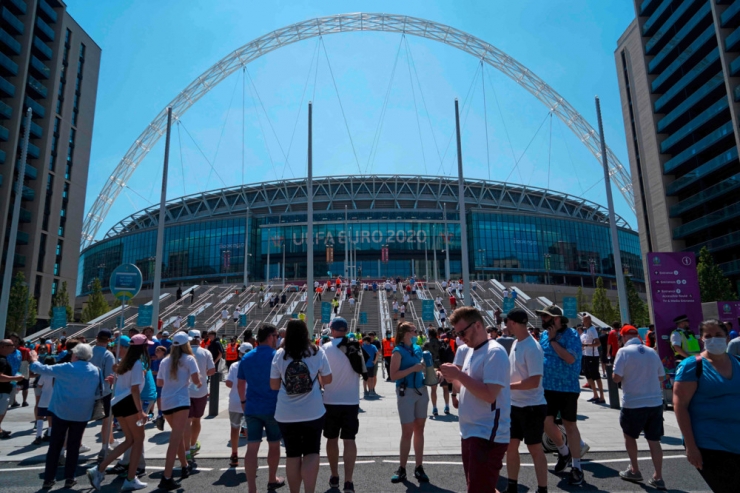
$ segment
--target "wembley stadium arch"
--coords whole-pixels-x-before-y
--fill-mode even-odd
[[[376,13],[350,13],[307,20],[274,31],[257,38],[224,57],[198,77],[173,99],[144,130],[129,148],[99,193],[84,220],[82,235],[83,249],[93,244],[110,208],[137,167],[165,132],[168,106],[172,108],[174,120],[180,118],[192,105],[235,71],[262,56],[284,46],[315,37],[332,34],[362,31],[376,31],[407,34],[437,41],[470,54],[500,71],[524,88],[547,107],[553,114],[562,120],[597,159],[601,161],[601,151],[597,132],[569,103],[543,80],[512,57],[481,39],[449,26],[432,21],[400,15]],[[629,174],[611,150],[607,148],[607,159],[612,178],[634,213],[634,197]]]

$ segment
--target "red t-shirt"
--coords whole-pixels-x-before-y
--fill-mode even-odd
[[[611,347],[611,356],[616,357],[617,352],[619,348],[618,336],[617,331],[613,329],[609,333],[607,342]]]

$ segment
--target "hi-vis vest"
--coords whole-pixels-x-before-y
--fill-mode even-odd
[[[385,338],[382,342],[383,350],[383,356],[386,357],[391,357],[394,348],[394,344],[392,340],[386,339]]]
[[[681,347],[687,354],[692,355],[700,354],[701,350],[699,342],[696,338],[692,333],[688,333],[679,329],[674,332],[678,332],[681,337]],[[674,350],[674,355],[678,355],[678,353]]]
[[[236,361],[238,358],[238,348],[236,344],[228,344],[226,348],[226,361]]]

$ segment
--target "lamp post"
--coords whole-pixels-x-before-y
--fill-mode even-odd
[[[449,249],[449,240],[447,228],[446,203],[443,203],[444,223],[445,252],[446,256],[445,261],[445,280],[449,282],[450,276],[450,272]]]
[[[284,236],[281,236],[280,239],[281,248],[282,252],[282,279],[283,289],[285,289],[285,240]]]
[[[436,284],[438,281],[438,269],[436,253],[437,247],[436,224],[432,224],[432,235],[434,243],[433,246],[433,252],[434,274],[434,278]]]
[[[245,251],[244,260],[244,266],[243,285],[246,287],[248,284],[248,278],[249,256],[250,256],[249,251],[249,206],[246,210],[245,227],[245,244],[244,253]]]
[[[271,230],[272,229],[268,228],[267,236],[268,240],[267,245],[268,249],[267,250],[267,266],[265,280],[265,284],[269,286],[270,276],[270,262],[271,244],[272,240],[271,235]]]

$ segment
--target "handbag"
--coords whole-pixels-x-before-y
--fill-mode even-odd
[[[98,370],[99,376],[99,383],[98,388],[96,394],[96,399],[94,403],[92,414],[90,420],[93,421],[97,421],[101,420],[105,418],[105,411],[103,391],[103,384],[102,371]]]

